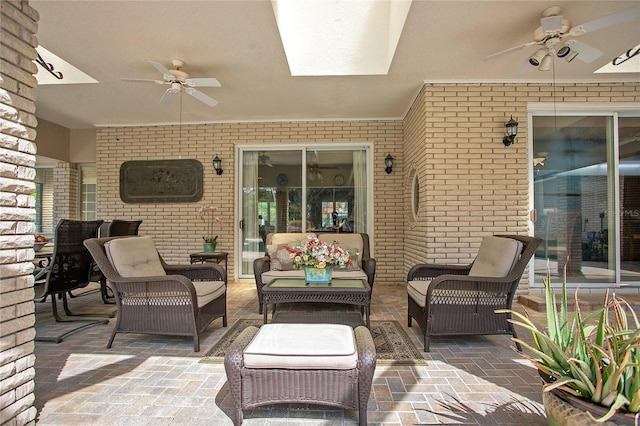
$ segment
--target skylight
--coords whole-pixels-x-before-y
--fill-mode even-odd
[[[596,73],[640,73],[640,45],[638,45],[622,53],[604,66],[594,72]]]
[[[412,0],[272,0],[272,5],[292,76],[382,75],[388,73]]]
[[[53,66],[53,72],[62,74],[62,79],[56,78],[53,74],[46,70],[39,64],[37,64],[38,73],[35,76],[39,85],[68,84],[97,83],[99,82],[78,69],[61,58],[39,45],[36,49],[38,53],[46,63]]]

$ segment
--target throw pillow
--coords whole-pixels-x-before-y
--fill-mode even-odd
[[[271,270],[280,271],[294,270],[293,264],[293,260],[290,255],[290,253],[287,249],[287,246],[281,245],[267,245],[267,252],[270,258]]]
[[[362,266],[362,252],[360,248],[343,247],[343,249],[347,251],[352,262],[352,265],[347,265],[347,270],[360,270]]]

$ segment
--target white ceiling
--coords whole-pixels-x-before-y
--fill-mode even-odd
[[[536,50],[534,46],[488,60],[483,59],[488,55],[531,41],[544,9],[555,4],[562,6],[563,14],[574,26],[639,5],[639,1],[413,1],[388,75],[311,77],[291,77],[270,0],[241,1],[33,1],[29,2],[40,14],[38,40],[40,44],[97,80],[99,84],[51,85],[38,87],[36,109],[38,117],[72,129],[112,126],[146,125],[176,123],[180,119],[178,98],[170,105],[158,104],[166,86],[151,84],[124,82],[120,78],[158,79],[162,76],[146,61],[158,61],[170,69],[172,57],[186,62],[184,69],[192,78],[217,77],[222,88],[201,88],[202,92],[220,101],[216,107],[209,107],[189,96],[184,96],[182,122],[215,122],[402,118],[424,82],[552,82],[553,71],[542,72],[527,64],[527,57]],[[626,22],[575,38],[606,53],[593,63],[555,61],[555,76],[557,82],[640,81],[640,73],[593,74],[601,67],[620,54],[640,43],[640,19]]]

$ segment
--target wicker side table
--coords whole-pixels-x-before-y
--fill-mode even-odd
[[[264,405],[286,403],[309,403],[339,407],[346,409],[357,409],[359,413],[359,425],[363,426],[367,424],[367,408],[376,361],[376,353],[374,343],[369,330],[363,326],[357,327],[354,331],[358,357],[357,368],[345,370],[317,369],[287,369],[245,368],[243,361],[243,351],[260,329],[252,326],[246,328],[231,345],[226,353],[224,365],[234,404],[235,417],[234,424],[241,425],[243,421],[243,410]]]

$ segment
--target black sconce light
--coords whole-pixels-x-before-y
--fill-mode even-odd
[[[214,170],[215,170],[217,175],[221,175],[223,172],[222,168],[221,167],[221,159],[216,155],[214,159],[212,161]]]
[[[393,163],[394,159],[389,153],[385,159],[385,166],[386,166],[385,170],[387,174],[390,174],[392,171]]]
[[[515,140],[515,138],[517,134],[518,122],[514,120],[512,116],[511,116],[510,120],[505,124],[506,132],[507,135],[503,138],[503,143],[506,147],[507,146],[511,145]]]

